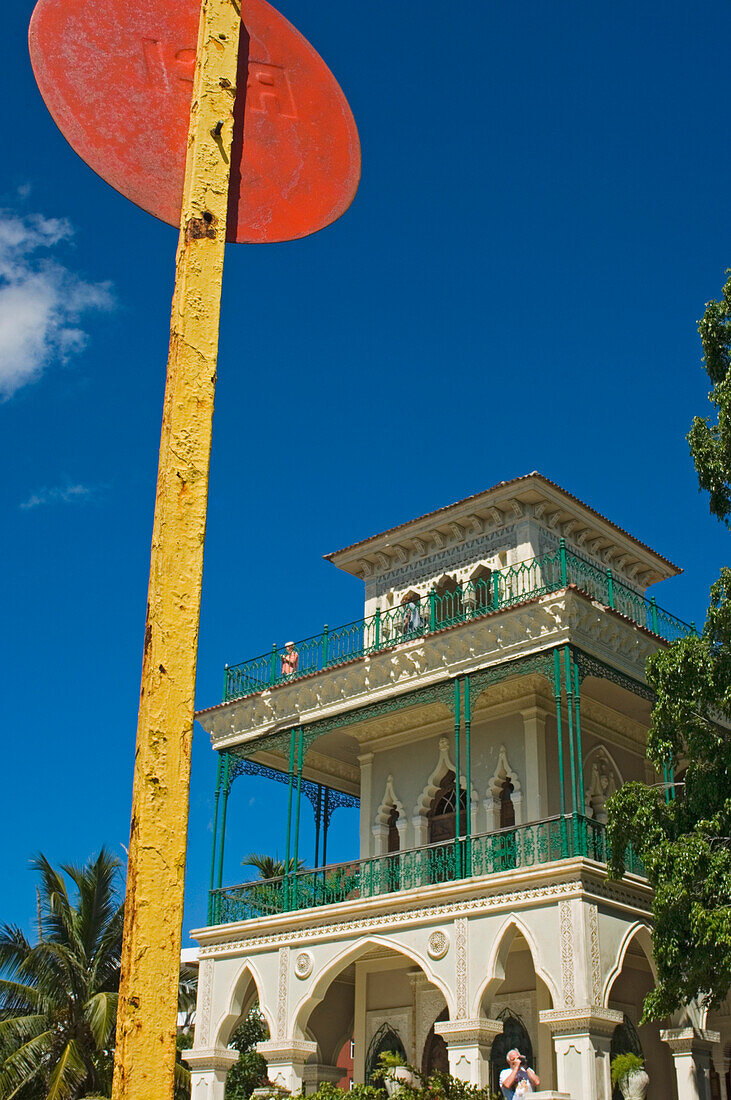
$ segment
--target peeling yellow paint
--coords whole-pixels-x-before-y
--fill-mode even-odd
[[[202,0],[175,281],[155,512],[138,726],[113,1092],[113,1100],[172,1100],[195,679],[213,409],[240,16],[235,0]]]

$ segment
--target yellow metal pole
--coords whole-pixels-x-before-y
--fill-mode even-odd
[[[183,906],[195,679],[211,437],[240,16],[237,0],[202,0],[171,322],[171,331],[154,520],[138,726],[113,1089],[113,1100],[173,1100],[177,1003]]]

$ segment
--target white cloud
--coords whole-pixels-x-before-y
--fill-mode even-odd
[[[64,362],[86,346],[87,334],[80,325],[83,315],[92,310],[112,308],[113,298],[109,283],[88,283],[58,260],[48,258],[47,253],[72,237],[73,231],[69,221],[34,215],[21,216],[0,209],[0,400],[7,399],[22,386],[36,381],[53,360]]]
[[[79,484],[69,484],[64,487],[47,488],[45,487],[31,494],[19,507],[23,510],[30,510],[49,503],[69,503],[82,501],[91,497],[93,491],[90,487]]]

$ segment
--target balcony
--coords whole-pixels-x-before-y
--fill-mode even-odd
[[[606,864],[610,855],[605,825],[575,813],[449,842],[314,869],[305,869],[276,878],[255,881],[210,891],[208,925],[225,924],[371,898],[433,885],[496,874],[503,871],[532,868],[564,859],[581,857]],[[626,855],[626,870],[644,877],[644,867],[630,848]]]
[[[270,652],[225,669],[224,702],[247,697],[286,683],[391,649],[402,643],[499,612],[573,585],[601,604],[665,641],[672,641],[695,632],[695,628],[658,606],[653,598],[649,599],[613,577],[611,569],[601,570],[586,560],[568,551],[562,539],[558,550],[493,572],[488,580],[477,580],[440,595],[433,589],[427,596],[386,610],[377,609],[374,615],[323,632],[285,647],[274,645]]]

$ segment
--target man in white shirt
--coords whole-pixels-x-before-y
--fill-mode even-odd
[[[540,1087],[540,1080],[533,1070],[527,1066],[527,1058],[516,1049],[511,1049],[506,1056],[509,1068],[501,1071],[499,1081],[504,1100],[522,1100]]]

